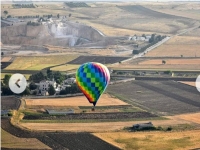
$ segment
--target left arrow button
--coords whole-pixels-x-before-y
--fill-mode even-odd
[[[10,79],[9,82],[9,87],[11,90],[13,92],[17,94],[19,94],[23,92],[26,88],[27,84],[26,77],[25,79],[24,75],[17,73],[15,74],[13,74]]]

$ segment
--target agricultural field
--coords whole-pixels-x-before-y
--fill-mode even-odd
[[[95,56],[79,56],[79,57],[67,63],[70,64],[82,64],[88,62],[98,62],[104,64],[110,64],[117,63],[130,58],[131,57],[111,57]]]
[[[173,70],[171,71],[176,70],[186,71],[191,70],[199,70],[200,68],[200,66],[198,64],[192,65],[180,65],[178,64],[174,65],[164,64],[166,65],[161,64],[157,65],[149,65],[151,64],[147,65],[149,64],[141,65],[135,65],[128,62],[125,63],[112,65],[111,67],[117,69],[132,69],[141,70],[139,69],[144,70]],[[164,58],[163,60],[165,60]]]
[[[198,124],[200,124],[200,113],[190,113],[192,114],[188,113],[190,114],[184,114],[172,116],[171,116],[167,118],[174,119],[181,119],[185,120]]]
[[[1,78],[2,80],[5,76],[6,75],[13,75],[10,73],[1,73]],[[31,75],[32,74],[23,74],[27,80],[28,80]]]
[[[88,19],[82,19],[82,21],[79,17],[79,22],[83,22],[89,24],[100,24],[102,33],[103,31],[107,36],[106,31],[102,25],[104,25],[116,28],[123,29],[136,30],[135,34],[142,34],[141,31],[150,33],[154,32],[168,34],[176,33],[177,31],[188,27],[192,25],[193,22],[195,22],[194,20],[178,16],[172,15],[167,14],[155,11],[145,7],[142,5],[136,5],[133,3],[121,3],[115,4],[109,3],[103,5],[99,3],[95,7],[78,9],[73,9],[75,10],[81,14]],[[91,14],[90,12],[94,10],[95,8],[95,13]],[[157,19],[161,19],[158,23]],[[161,27],[158,30],[157,26]],[[130,32],[127,34],[129,35],[132,33]]]
[[[93,150],[93,149],[98,150],[106,149],[107,150],[118,150],[120,149],[116,147],[109,144],[95,136],[92,135],[88,133],[52,133],[47,133],[46,135],[53,140],[59,143],[63,146],[69,149],[78,150],[78,149],[82,149]],[[72,140],[72,139],[76,139],[77,140]]]
[[[170,132],[123,132],[118,132],[98,133],[94,133],[94,135],[104,140],[105,141],[118,147],[121,149],[129,150],[136,149],[146,149],[150,150],[161,149],[171,149],[175,150],[194,149],[198,149],[200,146],[200,130],[196,130],[194,131],[186,131],[182,132],[178,131]]]
[[[84,122],[80,123],[80,121],[77,123],[69,122],[67,123],[63,121],[62,123],[54,122],[53,121],[53,120],[48,121],[48,119],[46,122],[42,120],[43,121],[35,123],[29,121],[20,123],[21,126],[27,129],[39,131],[57,131],[76,132],[95,132],[93,133],[100,132],[107,132],[111,131],[114,132],[123,130],[126,127],[130,127],[134,124],[142,123],[146,123],[150,121],[156,126],[162,126],[166,127],[170,126],[174,126],[182,124],[190,124],[193,122],[187,120],[172,118],[167,119],[155,118],[147,118],[143,119],[134,119],[127,121],[126,120],[114,122],[109,121],[105,122]]]
[[[97,62],[105,64],[112,69],[131,69],[143,74],[157,78],[176,76],[189,77],[192,81],[200,69],[200,30],[199,26],[200,12],[200,2],[172,2],[168,3],[160,2],[99,2],[75,3],[51,2],[47,3],[33,2],[35,8],[23,8],[13,7],[11,0],[9,4],[1,4],[2,17],[10,16],[15,17],[24,16],[24,22],[17,23],[10,27],[2,27],[3,39],[4,55],[1,60],[1,80],[6,74],[23,73],[27,79],[32,74],[48,68],[54,71],[73,72],[82,64],[88,62]],[[33,149],[78,150],[82,149],[89,150],[98,150],[103,149],[107,150],[160,149],[166,150],[170,149],[200,149],[200,93],[196,90],[195,82],[176,81],[165,81],[136,80],[129,82],[110,84],[105,92],[100,98],[94,109],[85,96],[63,97],[56,98],[52,97],[24,97],[21,101],[14,97],[1,97],[2,110],[12,110],[12,117],[8,118],[3,117],[1,121],[2,149]],[[132,35],[143,36],[153,34],[171,37],[168,41],[148,52],[142,57],[124,62],[123,61],[133,57],[132,50],[141,46],[143,42],[128,40]],[[125,129],[135,124],[151,122],[156,127],[166,128],[170,127],[174,128],[169,132],[165,131],[131,132]],[[52,15],[56,22],[38,26],[26,25],[28,20],[37,20],[36,16]],[[47,114],[47,111],[68,111],[72,109],[75,113],[66,115],[57,115]],[[163,71],[176,71],[173,75],[163,73]],[[9,14],[3,12],[7,10]],[[33,47],[38,46],[38,50]],[[22,44],[31,46],[22,46]],[[39,46],[43,45],[41,50]],[[181,71],[188,71],[187,73]]]
[[[12,60],[12,57],[2,57],[1,60],[1,62],[8,62]]]
[[[196,37],[182,36],[177,36],[173,37],[168,41],[155,49],[151,51],[144,56],[148,57],[182,57],[180,56],[187,57],[200,57],[200,37]]]
[[[25,109],[26,107],[25,113],[25,115],[27,111],[28,113],[33,115],[37,112],[42,115],[41,112],[46,113],[46,110],[64,111],[68,111],[69,109],[73,109],[76,114],[83,113],[117,113],[122,112],[120,113],[128,112],[132,113],[133,112],[144,112],[143,110],[139,108],[132,105],[130,105],[124,102],[113,96],[107,94],[103,94],[100,98],[96,106],[95,107],[95,111],[92,111],[93,106],[92,104],[88,102],[87,98],[84,96],[69,97],[63,98],[45,98],[37,99],[25,99],[26,104]],[[91,120],[95,121],[92,117],[90,120],[91,122]],[[82,120],[80,119],[75,119],[78,120]]]
[[[18,109],[18,108],[20,105],[20,100],[17,98],[13,96],[7,96],[5,97],[1,97],[1,109],[4,110],[14,109]]]
[[[166,62],[166,64],[173,65],[199,65],[200,63],[200,59],[164,59]],[[163,63],[162,64],[162,59],[150,59],[152,60],[143,61],[137,64],[142,65],[162,65]]]
[[[199,2],[187,3],[179,3],[173,2],[169,4],[168,2],[168,4],[160,2],[156,3],[153,3],[153,4],[149,2],[144,3],[146,4],[143,3],[144,6],[153,10],[160,12],[166,12],[164,13],[173,15],[176,14],[177,16],[190,18],[192,19],[199,20],[200,18],[199,14],[200,16],[199,9],[200,11],[200,6]]]
[[[157,113],[161,115],[167,115],[178,114],[196,112],[200,111],[200,104],[199,97],[200,93],[197,91],[195,87],[190,86],[175,82],[171,81],[132,81],[134,82],[119,83],[121,84],[111,85],[109,86],[107,92],[109,92],[119,98],[130,104],[132,104],[148,111],[151,112]]]
[[[77,55],[51,55],[49,56],[32,56],[16,57],[12,64],[5,68],[5,70],[39,70],[43,69],[47,67],[53,66],[66,63],[73,60],[74,59],[78,57]]]
[[[89,133],[79,133],[51,132],[33,132],[25,131],[15,127],[10,124],[9,120],[5,119],[2,119],[1,126],[4,131],[9,133],[13,135],[8,135],[4,134],[4,138],[5,136],[14,140],[12,141],[6,140],[6,143],[5,142],[1,143],[7,148],[18,148],[20,145],[20,148],[29,148],[30,145],[34,149],[50,149],[48,148],[59,150],[66,150],[68,149],[79,150],[83,148],[89,150],[97,149],[97,150],[102,148],[102,147],[108,150],[118,150],[120,149],[116,147],[93,135]],[[15,141],[19,141],[19,143],[17,147],[15,142],[15,144],[12,142]],[[23,144],[21,144],[22,140],[27,142]],[[14,145],[9,145],[5,144],[9,141],[9,143]],[[31,142],[32,141],[34,143],[30,144],[29,141]],[[73,139],[78,139],[76,140],[71,140]],[[13,136],[17,136],[18,137],[13,137]],[[29,145],[25,144],[28,143]],[[91,143],[92,140],[92,145]]]
[[[171,58],[163,57],[162,59],[158,57],[159,58],[144,57],[146,58],[141,58],[135,59],[125,62],[121,64],[117,64],[113,65],[113,67],[118,68],[142,69],[154,69],[177,70],[196,70],[200,69],[200,59],[198,58]],[[163,64],[163,61],[165,61],[165,64]]]
[[[43,107],[47,106],[62,107],[66,106],[70,107],[87,106],[91,106],[92,108],[92,104],[90,104],[85,96],[78,96],[74,97],[60,98],[56,98],[38,99],[26,99],[26,106],[28,107],[39,106],[43,106]],[[116,106],[120,105],[120,106],[124,105],[128,105],[127,103],[122,101],[117,98],[111,96],[107,94],[103,94],[100,98],[97,104],[97,106]]]
[[[52,67],[51,70],[56,71],[66,71],[75,70],[79,68],[81,66],[79,65],[75,65],[67,64],[63,64],[65,65],[61,65],[56,67]]]
[[[157,115],[151,114],[147,112],[113,112],[111,113],[87,113],[71,114],[59,116],[48,116],[30,115],[25,115],[23,118],[23,120],[35,120],[33,121],[37,122],[37,120],[58,120],[56,121],[63,120],[71,120],[69,121],[76,120],[94,120],[98,122],[106,121],[109,122],[107,121],[113,122],[111,121],[126,120],[131,119],[131,120],[135,119],[154,118],[158,117]]]
[[[1,69],[4,69],[12,63],[13,62],[1,62]]]
[[[190,82],[180,81],[180,83],[181,83],[195,87],[196,87],[196,86],[195,82]]]
[[[9,15],[14,16],[25,16],[25,14],[27,14],[31,16],[33,16],[40,15],[40,16],[52,14],[54,16],[55,16],[59,13],[62,14],[71,13],[71,11],[67,9],[65,9],[63,8],[64,4],[62,3],[52,3],[46,4],[42,3],[44,4],[38,3],[37,2],[33,4],[37,5],[36,8],[20,8],[16,9],[16,7],[14,10],[11,4],[2,4],[1,7],[1,12],[3,15],[3,11],[6,10],[9,12]],[[76,12],[73,13],[76,14]]]
[[[142,33],[150,34],[155,32],[159,33],[168,34],[175,33],[179,30],[186,28],[193,25],[195,19],[186,18],[178,16],[162,13],[158,11],[149,9],[149,8],[142,4],[140,5],[136,5],[133,3],[104,3],[106,4],[98,3],[87,3],[90,7],[90,5],[93,7],[71,8],[67,7],[64,3],[39,4],[35,4],[39,7],[33,8],[26,8],[16,9],[12,9],[12,6],[8,5],[3,5],[2,12],[5,8],[11,16],[22,16],[25,14],[34,15],[41,15],[39,16],[51,14],[55,17],[58,13],[61,15],[66,15],[70,21],[77,21],[81,23],[85,23],[90,26],[92,26],[103,32],[105,34],[109,36],[117,35],[119,36],[139,34],[144,34]],[[157,21],[158,17],[160,19],[159,24]],[[158,25],[163,28],[157,28]],[[67,16],[71,13],[71,17]]]
[[[44,144],[42,142],[35,138],[19,138],[15,136],[14,136],[2,129],[1,130],[1,148],[18,149],[38,149],[36,150],[42,149],[51,150],[51,148]]]

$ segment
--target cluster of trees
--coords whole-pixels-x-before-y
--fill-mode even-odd
[[[156,37],[156,34],[152,34],[151,38],[149,39],[149,43],[153,43],[154,44],[160,41],[165,38],[167,37],[165,36],[157,35]]]
[[[52,17],[54,15],[51,14],[49,15],[43,15],[43,17],[47,17],[48,19]]]
[[[3,12],[5,16],[8,14],[8,11],[6,10],[4,11]]]
[[[13,16],[9,15],[8,14],[7,18],[11,18]]]
[[[3,14],[5,15],[5,18],[7,16],[7,18],[11,18],[11,15],[8,15],[8,11],[7,10],[3,11]],[[8,15],[8,16],[7,15]]]
[[[46,79],[50,80],[54,80],[53,79],[57,82],[55,83],[61,84],[66,78],[66,76],[60,72],[59,71],[53,72],[48,68],[46,72],[47,73],[41,72],[39,72],[34,74],[29,77],[29,80],[33,82],[38,83],[43,80],[48,80]]]
[[[12,6],[15,8],[34,8],[36,7],[32,4],[13,4]]]
[[[156,34],[152,34],[150,39],[149,40],[149,44],[143,47],[138,50],[134,50],[133,49],[132,54],[138,54],[145,51],[145,50],[158,42],[164,39],[165,38],[167,37],[165,36],[157,35],[156,37]],[[144,34],[141,36],[146,36]]]
[[[5,95],[13,95],[14,93],[10,90],[9,85],[9,80],[11,76],[10,74],[6,74],[3,80],[3,82],[1,82],[1,89],[2,93],[0,94]],[[23,93],[19,94],[22,95],[30,95],[30,91],[29,88],[26,88]]]
[[[18,18],[43,18],[39,16],[41,15],[36,15],[34,16],[15,16]],[[47,17],[48,19],[52,17],[54,15],[51,14],[47,14],[49,15],[43,15],[43,17]]]
[[[76,83],[75,83],[70,86],[72,87],[66,87],[66,89],[65,90],[61,90],[60,93],[60,95],[73,94],[77,93],[81,93],[81,91],[77,85]]]
[[[39,18],[39,15],[35,15],[37,16],[15,16],[20,19],[23,18]]]
[[[33,82],[38,83],[43,80],[47,79],[46,75],[42,72],[41,72],[34,74],[29,77],[29,80]]]
[[[32,75],[29,77],[29,81],[30,81],[29,87],[26,88],[24,92],[19,95],[30,95],[30,90],[35,90],[39,87],[34,83],[39,83],[41,81],[46,79],[50,80],[54,80],[53,79],[59,84],[61,84],[67,77],[69,78],[72,76],[66,76],[59,72],[60,71],[54,72],[53,73],[50,69],[46,69],[48,70],[44,73],[45,72],[40,72]],[[9,80],[11,76],[12,75],[5,75],[5,76],[1,83],[1,87],[2,95],[13,95],[14,93],[10,90],[9,85]],[[60,95],[70,94],[79,93],[81,92],[79,88],[76,83],[75,83],[70,86],[72,87],[66,87],[66,89],[60,91]],[[53,86],[51,85],[50,84],[48,91],[49,95],[54,95],[56,92]],[[36,90],[35,93],[31,93],[34,94],[36,94]]]
[[[32,26],[39,26],[40,24],[40,23],[28,21],[27,24],[27,25]]]
[[[65,4],[70,7],[74,8],[75,7],[91,7],[84,2],[66,2]]]

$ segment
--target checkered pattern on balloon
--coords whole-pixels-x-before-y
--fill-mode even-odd
[[[93,62],[89,62],[80,66],[76,73],[76,82],[78,86],[90,103],[93,103],[94,107],[102,94],[106,89],[110,80],[110,75],[109,71],[106,66],[105,66],[102,64]]]

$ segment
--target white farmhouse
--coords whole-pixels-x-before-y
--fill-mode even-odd
[[[138,36],[137,39],[137,41],[145,41],[145,37]]]
[[[39,90],[40,90],[42,95],[46,95],[47,92],[51,84],[56,90],[56,82],[54,81],[42,80],[44,81],[40,81],[39,86]]]

